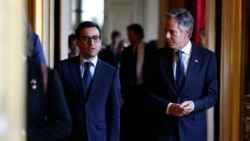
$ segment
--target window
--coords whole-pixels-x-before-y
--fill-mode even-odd
[[[100,26],[101,30],[104,22],[104,0],[72,0],[72,15],[71,19],[73,27],[72,28],[76,27],[81,21],[86,21],[86,20],[95,22]]]
[[[100,29],[103,25],[104,17],[104,0],[82,0],[82,11],[81,18],[83,21],[88,20],[95,22],[100,26]]]

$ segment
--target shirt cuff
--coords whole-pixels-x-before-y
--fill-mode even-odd
[[[173,103],[169,103],[166,109],[166,114],[169,114],[169,109],[172,104]]]
[[[195,106],[193,101],[191,101],[192,103],[192,111],[194,111]]]

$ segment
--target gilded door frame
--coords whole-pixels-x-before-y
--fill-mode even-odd
[[[220,95],[221,93],[220,106],[220,141],[236,141],[240,140],[240,97],[243,92],[241,86],[244,82],[242,79],[243,72],[242,67],[242,39],[241,35],[242,31],[242,0],[222,0],[222,18],[221,29],[222,27],[221,34],[221,71],[220,73],[221,79],[220,85],[221,83]]]

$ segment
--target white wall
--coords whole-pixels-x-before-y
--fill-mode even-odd
[[[139,23],[144,28],[145,36],[144,40],[147,42],[151,40],[159,39],[158,38],[158,14],[159,0],[110,0],[106,0],[105,3],[105,15],[104,30],[103,28],[104,34],[104,41],[108,43],[110,43],[110,35],[113,30],[117,30],[121,32],[122,36],[126,41],[127,39],[126,28],[129,24],[134,23]]]
[[[145,41],[156,40],[158,39],[158,30],[164,28],[162,27],[158,27],[159,17],[159,0],[143,0],[145,1],[144,8],[144,27],[145,37]]]

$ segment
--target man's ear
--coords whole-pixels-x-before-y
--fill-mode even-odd
[[[190,29],[184,31],[185,37],[189,37],[190,31]]]
[[[81,41],[77,38],[74,40],[76,41],[76,45],[79,47]]]

